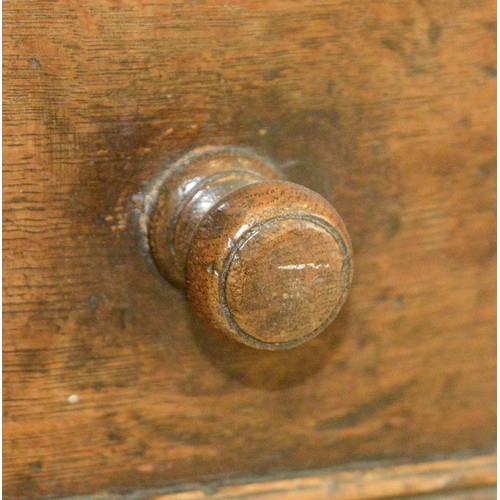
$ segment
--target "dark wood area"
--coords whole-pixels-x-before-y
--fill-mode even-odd
[[[416,460],[445,453],[490,451],[495,439],[496,112],[496,14],[494,1],[253,1],[41,0],[34,2],[7,0],[4,4],[4,254],[3,417],[5,498],[32,498],[139,489],[262,475],[271,476],[368,460],[391,459]],[[348,301],[333,324],[316,339],[288,352],[259,352],[210,335],[195,321],[182,292],[165,283],[143,255],[139,228],[144,194],[165,165],[193,147],[219,144],[246,145],[274,159],[288,178],[321,193],[341,212],[354,245],[354,279]]]

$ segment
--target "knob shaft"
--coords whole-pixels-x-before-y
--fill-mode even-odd
[[[282,180],[271,163],[251,152],[237,148],[207,148],[193,153],[174,166],[160,188],[150,222],[149,239],[152,255],[161,273],[170,281],[185,288],[192,307],[207,327],[254,348],[275,350],[293,347],[319,334],[335,317],[345,301],[352,277],[352,248],[345,225],[336,210],[320,195],[302,186]]]

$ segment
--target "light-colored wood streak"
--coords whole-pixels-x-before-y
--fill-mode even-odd
[[[399,464],[361,464],[327,472],[310,473],[290,478],[275,479],[263,478],[259,480],[226,484],[219,482],[206,484],[202,486],[185,487],[182,491],[175,491],[164,493],[150,491],[136,492],[128,496],[107,494],[95,495],[86,500],[104,498],[109,500],[133,498],[164,500],[229,499],[243,499],[256,498],[260,500],[317,500],[324,499],[347,500],[365,500],[409,497],[414,498],[446,498],[476,500],[496,499],[496,456],[492,454],[479,456],[461,457],[450,457],[422,462]]]

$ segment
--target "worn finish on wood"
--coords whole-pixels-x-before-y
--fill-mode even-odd
[[[153,498],[157,500],[191,500],[209,498],[218,499],[249,498],[291,500],[317,500],[325,498],[340,500],[369,500],[381,498],[400,498],[405,497],[420,498],[420,494],[427,498],[442,498],[490,500],[496,499],[496,455],[491,455],[463,458],[451,458],[420,463],[371,465],[294,478],[230,485],[210,484],[202,488],[193,488],[180,492],[162,494],[144,493],[143,498]]]
[[[4,3],[4,478],[5,497],[36,497],[173,485],[202,480],[282,473],[378,458],[423,457],[436,453],[489,448],[495,439],[495,3],[491,1],[242,1],[223,4],[219,1],[45,0],[29,3],[10,0]],[[290,352],[258,352],[211,338],[196,322],[182,293],[156,276],[141,252],[137,217],[146,183],[187,149],[210,144],[242,144],[276,160],[289,179],[321,193],[340,211],[349,229],[356,258],[356,273],[347,304],[326,333]]]
[[[337,212],[323,197],[306,188],[289,182],[279,181],[275,168],[265,160],[248,151],[230,147],[226,148],[204,148],[181,159],[154,184],[145,198],[154,206],[143,213],[149,227],[147,242],[154,260],[165,277],[174,283],[186,283],[187,293],[193,308],[207,328],[254,348],[274,350],[295,347],[321,333],[333,320],[344,303],[352,277],[352,247],[344,224]]]

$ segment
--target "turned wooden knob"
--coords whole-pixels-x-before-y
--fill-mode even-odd
[[[192,308],[208,328],[222,333],[244,344],[261,349],[281,349],[293,347],[319,334],[335,317],[344,303],[352,278],[352,248],[344,223],[335,209],[320,195],[302,186],[283,180],[270,162],[251,152],[233,147],[221,147],[195,151],[175,164],[157,189],[157,198],[150,217],[149,244],[153,258],[161,274],[171,282],[186,289]]]

